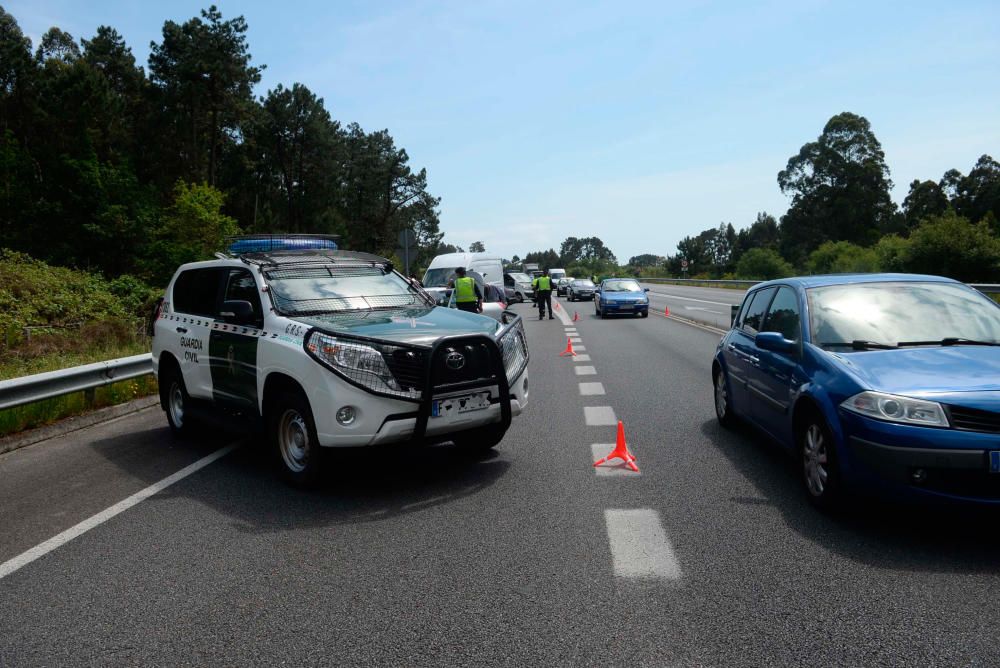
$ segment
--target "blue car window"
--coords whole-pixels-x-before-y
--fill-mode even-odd
[[[762,324],[763,318],[771,299],[777,288],[771,287],[759,290],[753,297],[753,300],[747,308],[742,323],[742,329],[749,334],[753,335],[759,332]]]
[[[768,311],[761,331],[778,332],[782,334],[784,338],[794,341],[800,341],[800,311],[797,296],[793,290],[786,286],[781,286],[773,300]]]

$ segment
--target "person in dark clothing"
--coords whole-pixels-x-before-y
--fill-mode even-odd
[[[543,274],[535,278],[532,283],[534,289],[539,310],[539,320],[544,319],[547,306],[550,320],[554,318],[552,308],[551,298],[552,286],[552,281],[548,274],[548,270],[545,270]]]
[[[469,312],[478,313],[482,313],[482,301],[483,297],[479,287],[474,279],[466,276],[466,271],[464,267],[459,267],[455,270],[456,276],[449,286],[454,290],[455,302],[458,309]]]

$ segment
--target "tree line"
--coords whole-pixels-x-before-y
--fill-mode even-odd
[[[303,84],[279,85],[260,98],[253,95],[265,65],[254,64],[246,37],[247,24],[242,16],[225,19],[214,5],[184,23],[164,22],[160,41],[151,43],[147,69],[137,63],[123,36],[110,26],[101,26],[92,37],[78,40],[55,26],[44,34],[35,49],[12,15],[0,9],[0,244],[54,264],[89,269],[110,276],[129,274],[161,286],[180,262],[211,256],[226,235],[242,232],[308,232],[340,235],[343,247],[393,255],[401,228],[414,229],[421,252],[418,263],[425,263],[443,246],[438,217],[439,199],[429,192],[426,170],[411,168],[408,155],[386,130],[367,132],[355,123],[343,124],[333,118],[321,99]]]
[[[780,221],[764,211],[747,227],[738,231],[728,222],[680,240],[675,254],[658,261],[654,255],[632,258],[632,263],[682,276],[682,259],[688,262],[688,275],[718,278],[727,277],[765,279],[804,273],[899,271],[945,275],[968,282],[991,282],[1000,280],[1000,164],[989,155],[982,155],[967,175],[951,168],[938,180],[914,180],[900,209],[890,198],[892,183],[882,147],[866,118],[846,111],[830,118],[817,140],[805,144],[776,177],[780,190],[791,198],[790,207]]]

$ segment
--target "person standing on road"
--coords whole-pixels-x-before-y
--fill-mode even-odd
[[[554,318],[552,308],[551,298],[552,282],[546,269],[541,276],[535,278],[532,283],[533,290],[534,289],[539,310],[539,320],[544,319],[547,305],[550,320]]]
[[[454,289],[456,305],[458,309],[469,312],[478,313],[482,313],[482,294],[474,279],[466,276],[466,270],[462,267],[458,267],[455,271],[456,277],[451,283],[450,287]]]

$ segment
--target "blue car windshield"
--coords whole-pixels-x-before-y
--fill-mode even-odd
[[[642,292],[643,290],[636,281],[630,280],[609,280],[604,282],[603,287],[603,291],[614,292]]]
[[[949,339],[963,339],[995,343],[1000,341],[1000,307],[982,294],[966,286],[948,283],[884,282],[837,285],[807,289],[811,341],[825,347],[848,346],[854,341],[864,341],[891,346],[910,341],[933,342]]]

